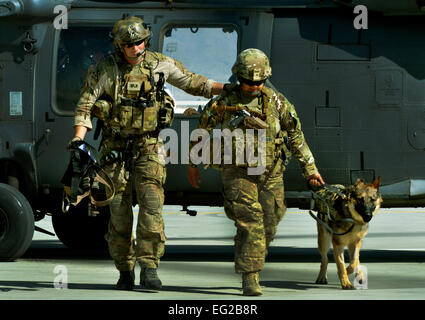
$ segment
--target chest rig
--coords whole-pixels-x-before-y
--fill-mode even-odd
[[[158,73],[159,80],[155,83],[154,71],[150,62],[144,60],[141,65],[136,65],[128,72],[121,73],[116,88],[116,95],[117,99],[113,105],[110,119],[109,126],[113,134],[125,137],[131,135],[141,135],[147,133],[152,133],[171,124],[173,116],[174,101],[164,90],[164,85],[165,81],[163,73]]]
[[[284,166],[288,164],[290,155],[289,149],[287,145],[288,141],[287,132],[281,129],[279,117],[279,111],[272,99],[273,91],[263,86],[258,106],[252,106],[247,108],[251,111],[268,125],[266,132],[266,167],[269,168],[273,167],[278,158],[282,158]],[[218,100],[218,104],[226,102],[233,106],[241,106],[237,92],[234,91],[228,95],[223,97],[222,101]],[[229,112],[225,112],[222,116],[222,128],[236,129],[232,125],[235,115]],[[254,150],[258,150],[258,140],[257,137],[254,141]],[[242,123],[236,128],[247,129],[251,129]],[[282,165],[282,170],[285,168]],[[233,153],[235,155],[235,148]]]
[[[277,160],[282,164],[281,170],[283,171],[290,161],[291,155],[287,131],[281,128],[280,115],[281,110],[280,109],[284,107],[279,100],[274,99],[275,95],[274,91],[264,86],[262,90],[262,100],[264,105],[264,109],[268,111],[266,122],[269,126],[266,137],[266,166],[269,168],[276,166]]]

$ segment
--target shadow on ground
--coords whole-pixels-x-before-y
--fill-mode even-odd
[[[34,240],[27,251],[20,259],[86,259],[111,260],[107,250],[73,250],[66,247],[59,241],[55,240]],[[233,261],[234,255],[234,250],[232,245],[166,245],[165,254],[162,260],[167,261]],[[363,262],[425,262],[425,251],[405,250],[361,250],[360,259]],[[278,246],[271,246],[267,258],[267,262],[320,262],[320,256],[317,248],[302,248]],[[328,255],[331,263],[333,261],[332,248]],[[346,251],[346,259],[348,259],[348,255]]]

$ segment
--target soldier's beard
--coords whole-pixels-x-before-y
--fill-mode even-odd
[[[242,94],[248,97],[252,97],[253,98],[259,96],[263,87],[263,85],[252,87],[254,86],[250,86],[243,83],[242,82],[240,86]]]
[[[250,97],[255,97],[259,95],[260,95],[261,90],[260,92],[260,90],[250,91],[246,90],[242,90],[242,92],[245,96]]]

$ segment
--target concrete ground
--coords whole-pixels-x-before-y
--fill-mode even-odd
[[[235,231],[233,224],[223,213],[223,208],[199,207],[197,217],[191,217],[179,211],[180,207],[166,206],[164,212],[167,240],[166,251],[158,272],[163,284],[162,291],[153,291],[137,287],[135,291],[127,292],[114,290],[118,274],[107,252],[95,252],[86,254],[68,249],[56,238],[36,232],[30,248],[21,258],[14,262],[0,264],[0,300],[167,300],[170,305],[174,305],[170,300],[224,300],[253,301],[252,297],[241,296],[241,277],[233,272],[233,238]],[[370,223],[369,233],[364,240],[360,258],[363,268],[367,273],[367,282],[355,290],[341,290],[334,263],[331,258],[328,270],[328,285],[318,285],[314,283],[319,269],[320,259],[317,246],[315,222],[305,210],[289,209],[280,226],[275,240],[269,251],[268,261],[259,278],[264,294],[254,300],[421,300],[425,299],[425,274],[424,270],[425,252],[425,208],[398,208],[394,209],[381,209]],[[53,232],[49,217],[35,224]],[[137,282],[139,266],[136,270]]]

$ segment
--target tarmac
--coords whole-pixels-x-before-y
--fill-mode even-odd
[[[372,220],[360,254],[360,261],[367,278],[363,284],[358,284],[352,274],[351,279],[358,290],[341,290],[331,252],[329,252],[328,285],[315,284],[320,264],[320,256],[317,249],[317,238],[316,223],[305,210],[290,208],[281,222],[275,239],[270,247],[265,268],[260,274],[260,283],[264,295],[257,297],[243,297],[241,289],[241,276],[234,273],[233,254],[233,239],[235,232],[233,222],[226,217],[222,207],[189,207],[199,212],[195,218],[187,215],[177,206],[164,206],[165,231],[167,238],[165,254],[161,261],[158,273],[163,283],[162,291],[148,290],[137,285],[134,291],[115,291],[118,273],[107,251],[79,252],[68,249],[55,237],[35,232],[31,246],[19,260],[0,264],[0,300],[11,301],[48,301],[57,300],[94,301],[113,301],[146,300],[149,304],[159,300],[166,301],[167,312],[178,312],[177,302],[187,305],[196,301],[216,301],[233,300],[239,303],[267,300],[283,301],[288,300],[421,300],[425,299],[425,208],[403,208],[381,209]],[[50,217],[35,224],[54,233]],[[139,265],[136,269],[136,283],[139,283]],[[210,304],[208,312],[213,316],[213,308]]]

